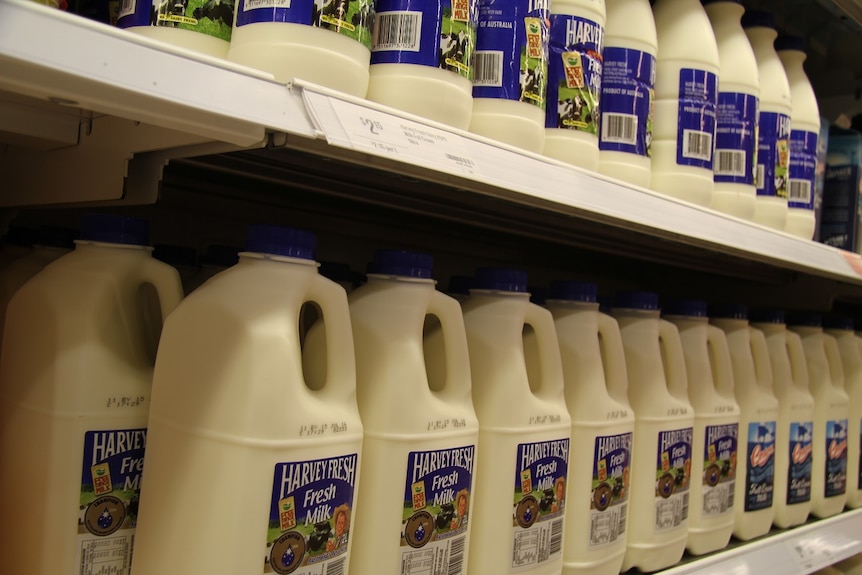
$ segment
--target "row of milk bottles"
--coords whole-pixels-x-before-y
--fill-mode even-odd
[[[0,539],[0,553],[11,572],[33,574],[109,572],[143,575],[170,573],[388,574],[449,573],[614,573],[633,567],[650,572],[677,563],[685,549],[697,554],[723,548],[732,534],[744,540],[805,521],[809,512],[821,518],[862,503],[859,481],[846,475],[859,467],[859,423],[862,418],[862,354],[851,323],[824,332],[812,315],[788,332],[780,314],[765,316],[750,327],[743,308],[717,309],[710,323],[703,303],[683,302],[660,313],[655,293],[618,293],[612,317],[598,312],[595,284],[554,282],[544,308],[530,302],[523,271],[480,268],[463,304],[435,289],[430,255],[398,251],[378,251],[365,284],[350,293],[317,273],[314,235],[289,228],[253,226],[238,264],[215,276],[183,300],[177,271],[151,257],[145,221],[92,214],[86,217],[75,250],[49,264],[19,289],[8,303],[0,366],[0,489],[32,495],[8,498],[9,535]]]

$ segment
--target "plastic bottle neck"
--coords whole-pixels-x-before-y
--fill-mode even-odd
[[[788,72],[802,70],[803,63],[807,59],[807,55],[803,52],[795,50],[784,50],[777,53],[781,61],[788,70]]]
[[[714,28],[724,28],[741,29],[741,18],[744,12],[744,7],[736,2],[715,2],[704,7]]]
[[[751,42],[752,48],[758,56],[764,55],[775,54],[773,45],[774,41],[777,37],[777,32],[773,29],[765,27],[757,27],[753,28],[745,29],[745,32]]]

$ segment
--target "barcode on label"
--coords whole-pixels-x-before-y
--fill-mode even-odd
[[[714,174],[722,176],[746,177],[746,171],[745,152],[740,150],[732,150],[720,149],[716,151],[716,161],[714,169]]]
[[[791,179],[789,182],[789,193],[788,200],[790,201],[804,203],[810,203],[811,199],[811,182],[804,180]]]
[[[713,136],[709,133],[691,130],[683,130],[683,157],[707,161],[711,160],[712,154],[712,142]]]
[[[619,143],[633,145],[637,145],[637,128],[638,120],[637,116],[624,114],[612,113],[606,113],[602,115],[602,131],[601,138],[603,142]]]
[[[502,87],[503,51],[476,51],[474,54],[474,86]]]
[[[618,524],[618,535],[624,534],[626,530],[627,516],[627,503],[625,503],[620,506],[620,514]]]
[[[682,497],[682,506],[680,516],[680,521],[684,521],[688,518],[689,510],[689,493],[685,493]]]
[[[325,571],[325,575],[343,575],[346,561],[346,558],[342,558],[328,564]]]
[[[120,5],[120,9],[118,14],[118,18],[129,15],[134,14],[136,7],[136,0],[122,0]]]
[[[559,519],[554,521],[551,526],[549,552],[552,555],[556,553],[560,553],[562,548],[563,520]]]
[[[449,563],[447,575],[461,575],[463,567],[463,560],[466,537],[462,536],[452,541],[450,546]]]
[[[756,165],[755,180],[755,187],[758,189],[764,189],[765,185],[765,167],[761,164]]]
[[[418,52],[420,48],[422,12],[399,11],[397,12],[384,12],[376,14],[374,22],[374,28],[372,38],[372,51],[398,50]]]
[[[730,482],[727,497],[727,508],[729,509],[733,508],[734,502],[735,493],[734,484]]]

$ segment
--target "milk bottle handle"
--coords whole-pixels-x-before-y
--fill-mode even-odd
[[[538,363],[541,375],[541,381],[535,394],[539,398],[550,401],[555,401],[563,397],[563,374],[562,365],[554,320],[550,311],[537,305],[530,303],[525,310],[524,322],[533,328],[536,339],[538,354]]]
[[[794,386],[807,392],[809,391],[809,378],[804,349],[800,336],[795,332],[788,330],[786,333],[786,347],[790,362],[792,378]]]
[[[628,404],[627,394],[628,385],[624,349],[618,323],[614,318],[602,313],[598,313],[598,332],[601,337],[600,348],[602,350],[603,366],[608,393],[614,399]]]
[[[163,324],[172,311],[179,305],[184,296],[178,271],[157,260],[150,258],[139,268],[140,275],[139,279],[140,283],[149,283],[154,287],[158,295],[162,322]]]
[[[441,390],[433,392],[449,401],[458,402],[471,401],[471,392],[470,363],[466,339],[466,332],[461,307],[458,301],[440,292],[435,290],[429,301],[427,313],[436,316],[440,322],[446,366],[445,381]]]
[[[829,334],[823,333],[823,342],[829,368],[830,376],[833,387],[844,388],[844,372],[839,347],[836,338]]]
[[[712,369],[715,388],[719,395],[730,398],[734,398],[734,384],[732,362],[728,344],[724,331],[714,325],[709,325],[707,331],[707,341],[710,348],[710,362]]]
[[[659,333],[662,356],[666,361],[664,367],[665,376],[667,381],[667,389],[671,396],[683,402],[688,402],[686,368],[683,349],[677,326],[665,320],[659,320]]]
[[[350,315],[344,288],[322,276],[316,275],[309,286],[309,293],[314,295],[308,299],[318,304],[323,315],[324,327],[324,343],[326,350],[326,378],[322,387],[317,391],[324,399],[336,401],[355,398],[355,369],[354,348]]]
[[[750,347],[754,362],[757,382],[758,387],[763,390],[767,390],[772,394],[773,382],[773,378],[768,347],[765,337],[762,331],[755,328],[749,327],[750,337]]]

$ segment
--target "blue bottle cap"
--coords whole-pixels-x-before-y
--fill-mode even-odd
[[[454,275],[450,277],[448,287],[448,293],[456,295],[469,295],[469,291],[472,286],[473,280],[472,276],[458,275]]]
[[[310,232],[303,230],[287,227],[259,224],[255,224],[248,227],[246,250],[251,252],[312,260],[315,260],[316,235]]]
[[[750,311],[749,316],[750,322],[756,323],[786,324],[785,313],[783,310],[771,309],[757,309]]]
[[[615,295],[613,308],[651,310],[659,310],[658,294],[651,292],[629,291],[627,292],[620,292]]]
[[[822,324],[823,328],[854,331],[854,322],[852,318],[845,316],[830,314],[822,316]]]
[[[804,52],[806,51],[806,42],[805,37],[793,35],[779,35],[773,44],[776,51],[793,50]]]
[[[821,327],[823,323],[821,314],[810,312],[796,312],[787,315],[787,324],[789,325],[813,327]]]
[[[741,21],[743,29],[744,28],[766,27],[775,30],[776,28],[774,16],[771,12],[760,10],[747,10],[743,15]]]
[[[193,266],[197,265],[197,253],[195,249],[191,247],[168,244],[154,244],[153,257],[158,260],[173,266]]]
[[[431,255],[422,253],[402,250],[377,250],[374,255],[374,259],[370,266],[369,273],[377,274],[430,279],[432,275],[433,259]]]
[[[80,239],[86,241],[145,246],[149,244],[149,222],[142,219],[111,214],[91,213],[83,216],[81,224]]]
[[[705,301],[699,300],[672,300],[662,306],[662,315],[667,315],[693,317],[707,317],[707,305]]]
[[[555,300],[559,300],[589,302],[593,303],[597,301],[597,287],[596,283],[575,281],[556,280],[550,284],[548,292],[548,299]]]
[[[526,272],[520,270],[504,268],[493,268],[487,267],[477,269],[473,285],[473,289],[515,292],[523,293],[527,293],[527,276]]]
[[[709,316],[713,318],[737,319],[748,320],[748,313],[747,306],[743,304],[716,304],[708,307]]]

